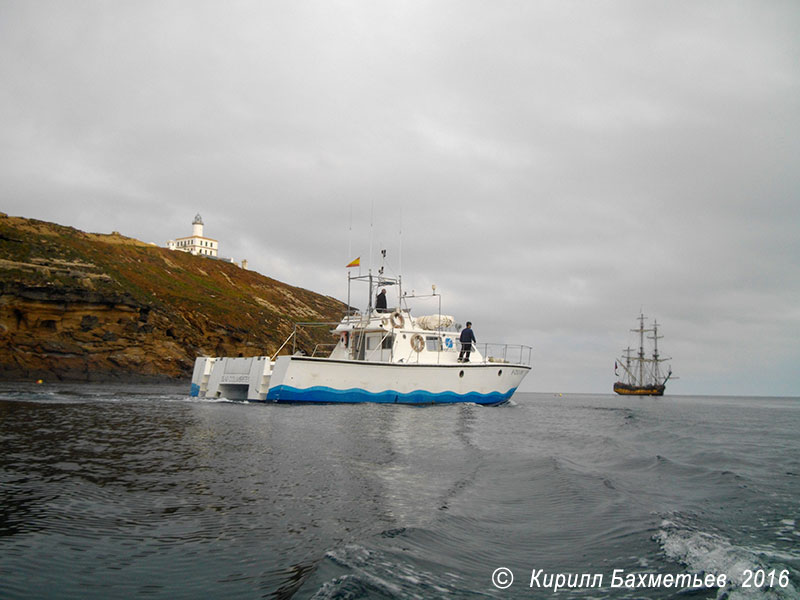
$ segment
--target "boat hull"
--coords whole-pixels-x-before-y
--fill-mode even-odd
[[[620,395],[647,396],[663,396],[665,389],[665,385],[643,386],[634,386],[616,381],[613,388],[616,393]]]
[[[485,405],[501,404],[509,399],[530,370],[530,366],[504,363],[454,364],[448,365],[438,364],[388,363],[361,361],[344,361],[310,357],[286,356],[276,359],[265,401],[301,403],[396,403],[400,404],[475,403]]]

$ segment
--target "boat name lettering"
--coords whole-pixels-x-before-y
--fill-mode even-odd
[[[221,376],[221,383],[236,384],[245,384],[249,383],[249,374],[226,374]]]

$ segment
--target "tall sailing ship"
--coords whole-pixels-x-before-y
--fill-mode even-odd
[[[637,354],[629,346],[624,352],[624,356],[615,363],[615,373],[620,379],[614,384],[613,388],[616,393],[622,395],[663,396],[665,389],[666,383],[672,376],[671,366],[669,367],[665,376],[661,364],[672,359],[663,357],[659,354],[658,345],[658,340],[664,337],[658,335],[658,323],[654,319],[652,327],[645,328],[645,315],[639,314],[639,328],[630,330],[639,334],[639,348]],[[653,342],[651,355],[645,353],[645,337]],[[621,378],[619,371],[620,367],[622,371]],[[653,334],[645,336],[646,332]]]

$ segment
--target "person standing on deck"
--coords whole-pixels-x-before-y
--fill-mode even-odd
[[[469,357],[472,350],[472,344],[476,342],[476,339],[473,330],[471,329],[472,323],[468,321],[465,328],[462,331],[460,335],[460,341],[462,345],[460,353],[458,358],[458,362],[470,362]]]
[[[382,313],[387,312],[387,307],[386,290],[384,287],[379,293],[376,298],[376,302],[375,307],[377,312]]]

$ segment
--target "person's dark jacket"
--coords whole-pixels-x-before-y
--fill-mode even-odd
[[[377,295],[376,300],[376,312],[387,312],[387,301],[385,292],[382,292]]]
[[[476,342],[476,339],[473,330],[468,327],[463,329],[460,335],[460,342],[465,343],[472,343]]]

